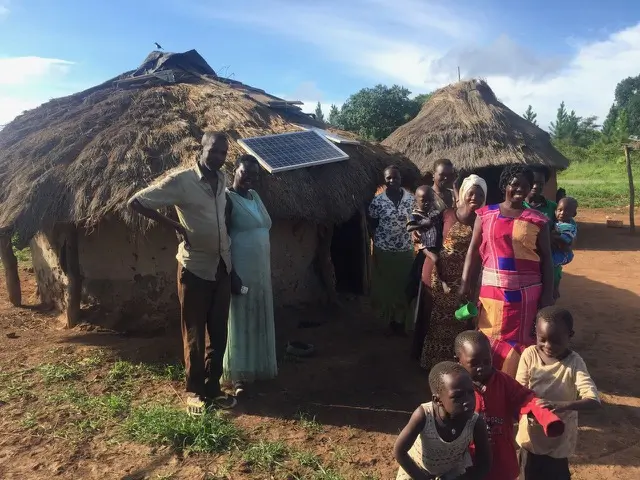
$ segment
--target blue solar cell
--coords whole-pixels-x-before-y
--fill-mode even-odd
[[[243,139],[239,140],[240,145],[248,152],[256,157],[263,167],[271,173],[329,163],[348,159],[348,155],[325,138],[313,131],[303,131]]]

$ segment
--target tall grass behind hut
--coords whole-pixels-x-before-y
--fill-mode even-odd
[[[549,134],[514,112],[498,100],[488,84],[481,80],[470,80],[456,83],[436,91],[423,107],[417,117],[397,129],[382,143],[404,154],[424,172],[431,171],[435,160],[442,158],[450,158],[459,170],[473,171],[480,168],[518,163],[541,165],[558,169],[567,168],[569,161],[553,147]]]
[[[233,139],[300,130],[293,122],[324,126],[300,112],[274,110],[262,105],[243,93],[218,82],[207,82],[124,89],[114,87],[113,80],[83,92],[51,101],[18,117],[0,132],[0,231],[13,229],[25,244],[37,231],[52,227],[55,223],[68,222],[93,227],[106,216],[118,216],[134,230],[144,231],[150,223],[126,208],[126,201],[134,193],[176,167],[193,165],[201,150],[200,140],[204,131],[224,131]],[[382,184],[382,171],[388,164],[399,164],[409,182],[418,177],[417,169],[409,161],[390,152],[387,147],[364,142],[360,145],[339,145],[351,158],[346,161],[270,175],[264,171],[258,188],[273,218],[309,220],[318,223],[339,223],[348,220],[358,208],[373,196],[377,185]],[[232,163],[243,150],[232,140],[225,170],[231,178]]]

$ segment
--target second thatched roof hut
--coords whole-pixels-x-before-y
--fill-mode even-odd
[[[184,54],[152,53],[138,70],[128,72],[93,88],[49,102],[16,118],[0,132],[0,235],[3,239],[3,262],[11,264],[10,235],[24,245],[31,241],[40,297],[69,310],[74,302],[79,309],[79,298],[108,312],[114,320],[106,323],[124,328],[154,309],[177,304],[175,297],[175,234],[152,225],[126,208],[127,198],[174,167],[192,166],[201,150],[200,139],[205,130],[225,131],[231,139],[226,173],[231,174],[231,164],[242,151],[235,139],[301,130],[298,124],[325,127],[296,105],[239,82],[217,76],[195,50]],[[417,180],[419,171],[409,161],[376,144],[362,142],[356,145],[339,145],[350,157],[345,161],[263,176],[257,188],[275,222],[271,234],[274,295],[277,304],[292,304],[316,300],[335,287],[326,271],[333,255],[352,262],[335,261],[337,282],[361,290],[365,273],[364,252],[367,239],[362,211],[382,181],[382,170],[389,164],[399,164],[408,181]],[[12,299],[19,304],[19,288]]]
[[[437,90],[425,104],[419,114],[412,120],[394,131],[382,144],[401,152],[417,165],[423,175],[431,173],[436,159],[449,158],[460,172],[476,172],[489,182],[490,196],[497,197],[497,177],[504,166],[516,163],[544,166],[549,171],[548,194],[555,197],[556,171],[567,168],[570,162],[552,145],[550,135],[511,110],[497,99],[494,93],[486,82],[481,80],[470,80],[456,83]]]

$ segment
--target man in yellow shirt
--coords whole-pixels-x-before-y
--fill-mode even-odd
[[[188,403],[192,411],[199,413],[204,406],[205,400],[211,400],[219,408],[233,408],[236,399],[222,395],[219,381],[223,371],[222,365],[227,339],[227,326],[231,292],[241,289],[241,283],[232,271],[229,238],[225,221],[226,194],[226,177],[220,170],[226,159],[228,148],[228,139],[224,134],[206,132],[202,139],[202,152],[195,166],[174,171],[158,182],[136,193],[129,201],[130,207],[140,214],[176,231],[180,240],[177,256],[178,264],[178,293],[181,309],[181,322],[186,372],[186,391],[191,394]],[[174,221],[157,210],[171,207],[176,209],[179,221]],[[209,334],[210,345],[205,351],[205,329]]]

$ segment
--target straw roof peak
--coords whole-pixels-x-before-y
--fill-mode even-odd
[[[569,161],[553,147],[549,134],[526,120],[499,101],[485,80],[473,79],[458,82],[437,90],[423,106],[417,117],[396,130],[381,143],[403,153],[419,167],[422,172],[430,172],[436,159],[449,157],[457,168],[469,171],[484,167],[523,163],[562,169],[568,167]]]

